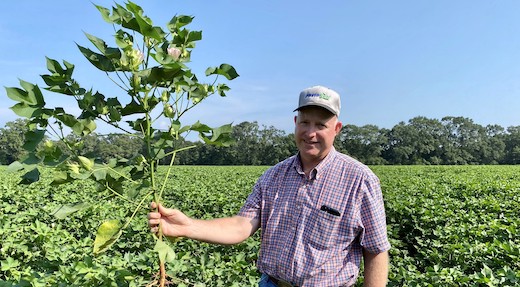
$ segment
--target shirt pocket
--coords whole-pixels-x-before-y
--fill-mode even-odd
[[[337,239],[339,230],[338,231],[341,218],[340,216],[334,215],[327,212],[314,207],[315,208],[311,208],[310,215],[310,232],[309,236],[306,236],[307,242],[305,242],[315,249],[319,250],[323,250],[328,249],[332,246],[336,244]]]

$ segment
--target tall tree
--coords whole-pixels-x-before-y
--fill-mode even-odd
[[[24,143],[24,134],[27,130],[26,126],[27,120],[19,119],[14,120],[16,121],[7,122],[4,128],[0,128],[0,164],[6,165],[18,160],[26,154],[26,152],[23,147]]]
[[[342,129],[339,136],[336,139],[335,145],[339,150],[352,156],[366,164],[374,165],[387,163],[382,157],[382,153],[386,146],[388,141],[386,129],[380,129],[374,125],[365,125],[360,127],[350,124],[346,124]]]
[[[425,117],[416,117],[409,120],[408,124],[401,122],[390,130],[388,134],[389,141],[388,148],[385,152],[385,157],[390,163],[397,164],[442,164],[439,152],[439,148],[442,146],[443,128],[440,122],[435,119],[429,119]]]
[[[279,130],[272,126],[268,127],[264,126],[259,132],[259,136],[258,153],[259,164],[264,165],[273,165],[296,153],[297,150],[293,135],[286,136],[283,130]]]
[[[504,128],[498,125],[489,125],[485,127],[485,136],[484,134],[485,143],[483,146],[480,162],[482,164],[498,164],[504,162],[506,144],[505,141],[506,136]]]
[[[234,159],[235,164],[244,165],[259,165],[261,160],[260,159],[260,154],[259,150],[260,146],[259,126],[257,122],[249,122],[245,121],[233,127],[232,136],[235,141],[231,148],[231,152]]]
[[[442,121],[447,133],[447,141],[444,146],[445,163],[450,164],[476,164],[480,163],[481,155],[481,151],[483,148],[485,131],[484,127],[474,123],[472,119],[461,117],[444,117]]]
[[[505,140],[505,151],[504,162],[508,164],[520,164],[520,126],[512,126],[507,128],[508,135]]]

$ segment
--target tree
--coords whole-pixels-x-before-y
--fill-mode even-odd
[[[504,128],[498,125],[487,125],[485,128],[485,132],[484,139],[485,143],[483,146],[480,161],[481,164],[498,164],[504,161],[506,144],[505,141],[506,136]]]
[[[282,130],[279,130],[272,126],[268,127],[264,126],[259,132],[259,144],[258,151],[259,164],[264,165],[273,165],[293,155],[297,152],[297,148],[295,143],[293,134],[286,136]]]
[[[338,150],[348,154],[366,164],[374,165],[381,164],[385,164],[386,162],[382,157],[382,153],[388,141],[387,136],[388,131],[384,129],[380,130],[376,125],[365,125],[360,127],[349,124],[342,127],[339,137],[336,138],[336,144]]]
[[[24,141],[24,135],[27,130],[26,123],[27,125],[27,120],[19,119],[14,120],[16,121],[7,122],[4,128],[0,128],[0,164],[6,165],[10,164],[15,161],[21,159],[27,152],[23,149]]]
[[[408,124],[401,122],[390,130],[388,134],[389,141],[388,148],[385,152],[384,156],[390,163],[397,164],[441,164],[439,149],[442,145],[443,128],[439,121],[435,119],[429,119],[425,117],[416,117],[409,120]]]
[[[505,140],[505,151],[504,162],[508,164],[520,164],[520,126],[512,126],[507,128],[508,135]]]
[[[245,121],[233,127],[232,135],[236,142],[230,148],[232,155],[234,163],[240,165],[259,165],[261,161],[260,156],[260,149],[259,126],[257,122],[249,122]]]
[[[448,164],[479,164],[481,159],[483,146],[485,145],[484,139],[485,135],[485,128],[475,123],[471,119],[462,117],[445,117],[441,120],[447,132],[447,141],[444,145],[444,152],[445,162]]]

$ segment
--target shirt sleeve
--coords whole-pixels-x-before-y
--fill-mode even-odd
[[[362,247],[371,253],[376,254],[390,250],[390,245],[387,234],[386,217],[382,193],[379,180],[373,173],[363,182],[361,193],[361,204],[360,209],[361,221],[363,228],[360,239],[360,243]]]
[[[254,186],[252,193],[248,197],[246,201],[237,215],[249,218],[254,219],[260,218],[261,212],[262,193],[261,190],[262,190],[260,182],[262,181],[259,179]]]

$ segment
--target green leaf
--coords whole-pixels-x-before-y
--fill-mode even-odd
[[[190,127],[190,131],[191,130],[199,132],[207,132],[211,131],[211,127],[208,126],[204,124],[200,123],[200,121],[198,121]]]
[[[175,33],[179,30],[178,29],[191,23],[194,18],[193,16],[179,15],[180,16],[175,16],[171,19],[167,25],[168,30],[173,33]]]
[[[104,222],[98,229],[94,243],[93,252],[95,256],[105,251],[113,245],[122,234],[122,225],[119,220],[115,219],[113,220],[109,220]]]
[[[6,87],[7,96],[11,99],[18,102],[28,105],[36,107],[43,107],[45,104],[43,97],[40,90],[37,86],[27,82],[20,80],[20,84],[25,90],[19,88],[11,87]]]
[[[97,182],[98,181],[105,180],[106,178],[107,172],[106,168],[95,168],[93,172],[93,174]]]
[[[87,33],[85,33],[86,37],[93,43],[100,52],[108,58],[111,59],[115,59],[119,60],[121,57],[121,52],[118,48],[114,48],[108,47],[104,40]]]
[[[93,52],[93,51],[87,48],[81,46],[77,44],[77,45],[81,52],[91,63],[93,65],[97,68],[102,71],[109,72],[113,72],[117,70],[109,58],[101,54]]]
[[[164,38],[165,34],[160,27],[156,27],[152,26],[152,22],[151,19],[143,15],[143,11],[141,7],[134,3],[128,2],[126,6],[128,10],[133,13],[135,21],[136,21],[139,27],[139,31],[143,36],[155,39],[160,41]]]
[[[206,70],[206,76],[213,75],[213,74],[222,75],[228,79],[229,80],[235,79],[235,78],[239,76],[234,67],[228,64],[221,64],[218,68],[216,67],[211,67]]]
[[[157,240],[154,250],[155,251],[157,252],[160,260],[162,262],[168,263],[173,261],[175,258],[175,253],[171,247],[166,243],[162,240]]]
[[[113,19],[115,19],[117,14],[118,19],[116,20],[125,28],[127,28],[137,32],[140,33],[140,27],[137,21],[132,15],[132,13],[131,13],[118,4],[115,5],[117,6],[116,10],[113,10]]]
[[[46,57],[47,68],[50,72],[59,74],[60,75],[64,74],[64,71],[59,62],[53,59]]]
[[[25,103],[18,103],[16,104],[10,108],[15,114],[21,117],[30,118],[36,117],[37,116],[41,114],[41,108],[36,108]]]
[[[190,42],[198,41],[202,39],[202,31],[190,31],[188,35],[187,41]]]
[[[69,176],[68,172],[64,171],[59,171],[61,172],[55,172],[54,175],[53,180],[51,183],[51,185],[58,185],[73,181],[74,180],[73,178]]]
[[[231,137],[232,128],[231,124],[227,124],[217,128],[212,128],[199,122],[198,122],[193,125],[190,129],[191,130],[199,132],[199,137],[207,144],[215,145],[220,146],[227,146],[231,145],[234,141]]]
[[[81,210],[83,210],[90,207],[90,205],[86,203],[77,203],[75,204],[63,205],[55,209],[52,213],[50,214],[59,219],[64,219],[71,214]]]
[[[82,119],[78,121],[80,122],[83,129],[80,133],[84,136],[88,135],[93,132],[94,132],[97,127],[96,122],[90,119]]]
[[[28,98],[27,92],[19,88],[13,87],[6,87],[7,96],[11,99],[18,102],[27,103],[31,101],[32,100]]]
[[[0,270],[3,271],[10,271],[15,270],[20,266],[20,262],[18,260],[14,259],[11,257],[7,257],[6,260],[4,260],[0,261]]]
[[[176,63],[171,63],[168,68],[160,67],[154,67],[150,69],[139,71],[136,75],[141,77],[143,83],[153,83],[161,87],[169,87],[173,81],[175,77],[180,76],[182,70],[180,64]]]
[[[35,168],[30,171],[26,173],[22,176],[22,181],[21,179],[20,184],[30,184],[39,181],[40,177],[40,173],[38,169],[36,168]]]
[[[113,23],[115,22],[113,20],[110,16],[110,10],[104,7],[97,5],[94,4],[94,6],[98,9],[101,14],[103,19],[107,22],[112,24]]]
[[[60,121],[68,127],[70,127],[75,134],[80,136],[84,136],[89,134],[95,130],[96,126],[95,122],[90,119],[82,119],[78,120],[72,115],[68,114],[61,108],[56,108],[54,113],[54,117]]]
[[[111,122],[117,122],[121,120],[121,114],[120,112],[122,107],[120,103],[117,98],[108,98],[106,102],[109,110],[109,117]]]
[[[23,146],[23,148],[29,151],[33,151],[37,149],[38,144],[42,141],[45,135],[45,130],[35,130],[33,131],[27,131],[25,134],[25,142]]]
[[[146,111],[143,106],[133,100],[123,108],[121,110],[121,115],[123,116],[127,116],[132,114],[145,113]]]
[[[41,158],[39,158],[34,152],[30,152],[32,153],[29,153],[20,160],[23,165],[24,163],[25,168],[27,168],[29,166],[35,166],[41,163]]]
[[[219,94],[221,97],[225,97],[226,95],[226,93],[225,92],[230,90],[230,88],[225,84],[222,83],[217,85],[217,90]]]
[[[125,50],[132,47],[133,45],[133,36],[121,29],[116,32],[115,39],[116,43],[121,49]]]
[[[27,91],[27,95],[31,101],[27,103],[33,105],[40,107],[43,107],[45,104],[41,91],[38,86],[28,82],[21,80],[20,81],[20,85]]]
[[[24,168],[23,164],[18,161],[15,161],[9,165],[6,170],[6,172],[13,173],[11,172],[16,172],[24,169]]]

